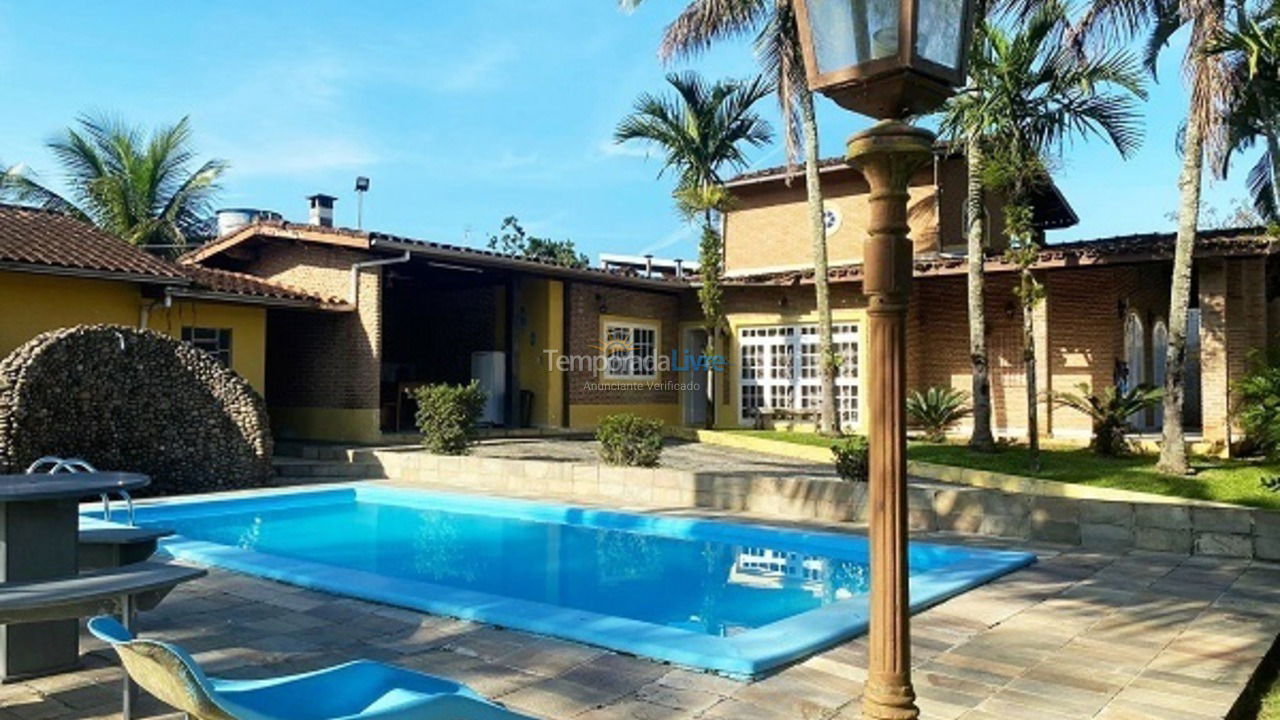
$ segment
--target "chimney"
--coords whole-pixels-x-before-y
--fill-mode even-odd
[[[653,254],[647,254],[644,256],[645,260],[645,271],[646,277],[652,277],[653,273]]]
[[[679,258],[674,259],[675,273],[677,279],[683,279],[684,275],[683,260]]]
[[[315,194],[307,198],[309,202],[309,223],[321,227],[333,227],[334,210],[334,204],[337,198],[326,194]]]

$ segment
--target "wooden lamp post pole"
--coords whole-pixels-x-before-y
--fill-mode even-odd
[[[910,652],[906,480],[906,325],[914,254],[908,235],[908,187],[911,176],[932,160],[933,134],[899,121],[887,120],[848,139],[846,160],[863,174],[869,184],[869,236],[865,246],[863,291],[869,296],[869,394],[870,567],[869,669],[863,697],[863,717],[874,720],[911,720],[919,717],[910,675]]]

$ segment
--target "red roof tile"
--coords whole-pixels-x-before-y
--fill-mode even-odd
[[[0,203],[0,261],[154,278],[158,281],[181,282],[185,277],[174,266],[75,218],[57,212]]]
[[[242,273],[190,264],[180,266],[181,271],[192,281],[197,288],[223,293],[229,293],[275,299],[307,301],[330,305],[341,305],[347,301],[341,299],[316,296],[303,290],[265,280],[258,277]]]

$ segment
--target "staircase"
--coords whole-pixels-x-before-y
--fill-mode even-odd
[[[278,486],[285,486],[351,482],[360,480],[383,479],[386,475],[381,465],[365,447],[344,446],[337,444],[320,444],[285,441],[278,441],[272,461],[276,474],[272,484]]]

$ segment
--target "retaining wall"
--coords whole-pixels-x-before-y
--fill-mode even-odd
[[[912,531],[944,531],[1034,540],[1112,550],[1132,549],[1280,561],[1280,513],[1128,492],[1117,499],[1065,497],[956,485],[913,478],[908,488],[908,520]],[[618,467],[550,461],[438,456],[414,449],[355,451],[363,459],[374,459],[390,479],[466,491],[541,497],[651,509],[701,509],[749,512],[790,520],[832,522],[865,522],[868,508],[865,485],[834,480]]]

